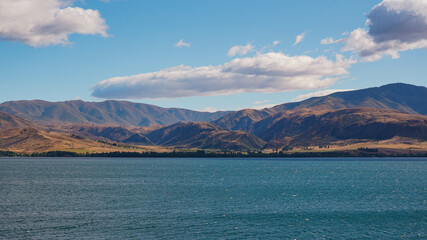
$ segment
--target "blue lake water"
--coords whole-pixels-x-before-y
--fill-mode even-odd
[[[72,158],[26,159],[10,158],[0,160],[0,239],[261,239],[426,239],[427,219],[427,159],[354,159],[347,161],[336,159],[284,159],[280,160],[254,159],[150,159]]]

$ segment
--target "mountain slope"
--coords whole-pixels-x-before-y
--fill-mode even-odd
[[[204,122],[191,122],[189,123],[179,123],[159,129],[149,133],[147,136],[150,140],[156,144],[166,146],[171,146],[193,148],[203,148],[236,150],[251,149],[260,149],[265,143],[264,141],[253,135],[243,131],[227,131],[215,124]]]
[[[7,113],[1,112],[0,113],[0,129],[19,128],[26,127],[35,126],[35,124],[29,121],[12,115]]]
[[[280,145],[308,145],[325,144],[333,141],[351,139],[366,139],[379,140],[390,139],[396,136],[403,137],[408,137],[425,141],[427,140],[427,116],[407,114],[395,110],[364,108],[354,108],[350,109],[343,109],[331,111],[317,111],[307,112],[303,114],[288,115],[284,114],[286,112],[276,114],[257,123],[255,127],[257,136],[267,141],[276,142]]]
[[[90,125],[72,125],[70,126],[61,127],[61,131],[63,131],[87,137],[94,139],[105,139],[118,142],[130,143],[134,144],[143,145],[154,145],[148,138],[141,134],[120,126],[112,126]]]
[[[230,113],[219,119],[212,122],[228,130],[242,130],[254,133],[254,124],[262,119],[270,117],[275,114],[286,111],[288,115],[295,113],[300,113],[306,111],[319,111],[328,110],[328,111],[347,108],[361,108],[359,107],[382,109],[394,109],[405,113],[427,115],[427,88],[425,87],[399,83],[377,87],[352,91],[335,93],[327,96],[311,98],[300,102],[287,103],[273,107],[269,109],[257,110],[243,110]]]
[[[405,113],[427,115],[427,88],[422,86],[417,86],[401,83],[395,83],[377,87],[351,91],[334,93],[327,96],[311,98],[300,102],[281,104],[270,109],[274,112],[278,112],[288,110],[306,108],[314,108],[320,110],[328,109],[329,110],[345,108],[365,107],[369,108],[386,109],[395,109]]]
[[[119,125],[128,127],[162,125],[169,125],[183,121],[213,121],[227,114],[229,112],[218,112],[212,113],[173,108],[163,108],[147,104],[122,101],[86,102],[81,101],[51,102],[36,100],[31,101],[11,101],[0,104],[0,111],[8,113],[26,119],[47,125],[68,124],[90,124]]]
[[[213,123],[218,125],[228,130],[240,130],[249,132],[253,132],[253,128],[255,123],[275,113],[267,109],[259,110],[249,109],[246,109],[231,113],[230,113],[221,118],[217,120],[213,121]]]
[[[0,150],[5,150],[19,152],[35,152],[58,151],[95,152],[127,151],[127,149],[121,149],[115,146],[105,143],[101,143],[90,139],[72,135],[73,134],[62,133],[46,131],[31,127],[27,127],[25,128],[16,128],[0,130]]]

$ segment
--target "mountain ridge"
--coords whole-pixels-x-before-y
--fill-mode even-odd
[[[21,100],[19,101],[10,101],[0,104],[0,111],[4,112],[32,121],[45,125],[54,124],[89,124],[112,125],[119,125],[129,127],[135,127],[159,125],[169,125],[183,121],[187,122],[194,121],[211,121],[223,116],[229,112],[220,111],[213,113],[196,111],[177,108],[164,108],[149,104],[110,100],[99,102],[85,102],[80,100],[76,100],[59,102],[51,102],[40,100]]]
[[[427,88],[423,86],[418,86],[402,83],[393,83],[378,87],[374,87],[356,90],[332,93],[326,96],[312,98],[298,102],[280,104],[271,108],[271,110],[275,112],[287,110],[291,110],[297,108],[309,108],[314,106],[318,108],[325,107],[329,109],[337,109],[344,108],[363,107],[383,109],[395,109],[406,113],[426,115],[427,113],[427,100],[425,97],[427,94]]]
[[[212,122],[221,126],[229,130],[249,130],[254,128],[255,123],[262,120],[253,116],[258,116],[262,115],[266,118],[281,112],[286,112],[289,114],[307,111],[321,111],[325,110],[329,111],[348,108],[358,108],[362,107],[380,109],[394,109],[405,113],[427,115],[427,89],[426,87],[400,83],[395,83],[382,86],[351,91],[333,93],[326,96],[312,98],[298,102],[280,104],[273,107],[260,110],[251,110],[250,115],[246,109],[229,113],[223,117],[213,121]],[[246,119],[243,125],[242,119]]]

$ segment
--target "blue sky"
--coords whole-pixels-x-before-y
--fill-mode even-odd
[[[33,99],[60,101],[79,99],[87,101],[102,101],[106,99],[121,99],[152,104],[164,107],[178,107],[199,110],[231,110],[266,106],[302,99],[301,95],[316,96],[315,92],[327,93],[339,89],[357,89],[399,82],[425,86],[427,73],[426,62],[427,21],[422,21],[426,15],[423,11],[427,4],[425,0],[415,0],[417,7],[403,6],[399,0],[376,1],[372,0],[344,1],[340,0],[260,1],[241,0],[225,1],[216,0],[170,1],[112,0],[108,2],[96,0],[65,2],[58,0],[33,0],[51,2],[46,8],[58,10],[62,15],[49,22],[35,15],[44,12],[43,6],[36,5],[27,9],[23,0],[0,0],[0,102],[12,100]],[[381,25],[389,18],[398,19],[404,13],[420,18],[400,32],[385,32],[391,27]],[[26,10],[25,14],[35,17],[29,20],[36,30],[28,30],[28,22],[20,22],[20,7]],[[70,15],[75,14],[87,14],[91,20],[79,20],[79,15]],[[321,44],[321,40],[329,39],[338,43]],[[22,1],[21,5],[15,8],[10,1]],[[16,12],[8,15],[6,7],[13,7]],[[237,53],[233,57],[229,50],[236,46]],[[406,38],[414,29],[418,29],[411,39]],[[175,46],[180,40],[190,46]],[[296,37],[302,34],[301,41],[296,45]],[[178,66],[187,66],[177,69],[168,69]],[[337,54],[341,55],[342,61],[338,61]],[[366,25],[367,18],[371,20],[370,25]]]

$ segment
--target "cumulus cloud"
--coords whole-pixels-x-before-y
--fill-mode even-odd
[[[252,51],[253,51],[254,47],[250,44],[249,43],[246,45],[241,45],[235,46],[229,49],[227,56],[234,57],[235,55],[239,55],[243,56],[247,54]]]
[[[173,45],[176,47],[180,47],[178,48],[185,47],[190,47],[191,45],[192,44],[183,41],[183,39],[181,39],[181,40]]]
[[[293,99],[295,101],[301,101],[314,97],[319,97],[329,95],[333,93],[339,92],[352,91],[355,89],[330,89],[328,90],[323,90],[310,93],[302,95],[300,95]]]
[[[358,28],[350,33],[343,51],[355,51],[364,61],[373,61],[381,59],[384,55],[388,55],[394,58],[399,58],[399,52],[409,50],[423,48],[427,48],[427,0],[384,0],[373,8],[367,16],[367,25],[369,29]]]
[[[275,92],[306,89],[319,89],[328,87],[341,77],[348,74],[347,70],[355,61],[351,59],[346,59],[338,55],[335,61],[330,60],[323,56],[315,58],[307,56],[289,56],[282,53],[271,52],[251,57],[235,59],[222,65],[215,66],[193,67],[182,65],[154,72],[122,77],[116,77],[99,82],[92,89],[92,96],[105,99],[136,99],[159,98],[172,98],[194,96],[220,95],[250,92]]]
[[[235,59],[223,65],[223,72],[229,72],[243,74],[250,76],[257,76],[286,77],[297,78],[303,76],[311,77],[312,76],[321,77],[326,76],[343,75],[348,74],[347,69],[355,61],[351,59],[344,59],[342,55],[337,55],[337,60],[334,62],[323,56],[315,58],[307,56],[290,56],[280,53],[272,52],[255,56],[256,57]]]
[[[294,46],[295,46],[301,42],[305,37],[305,34],[307,33],[304,32],[300,34],[296,37],[295,43],[294,41]]]
[[[79,8],[79,7],[71,7],[72,1],[58,0],[0,0],[0,39],[12,41],[19,41],[28,45],[36,47],[60,44],[69,44],[68,36],[71,34],[88,34],[93,35],[98,34],[106,37],[107,26],[97,10]]]

